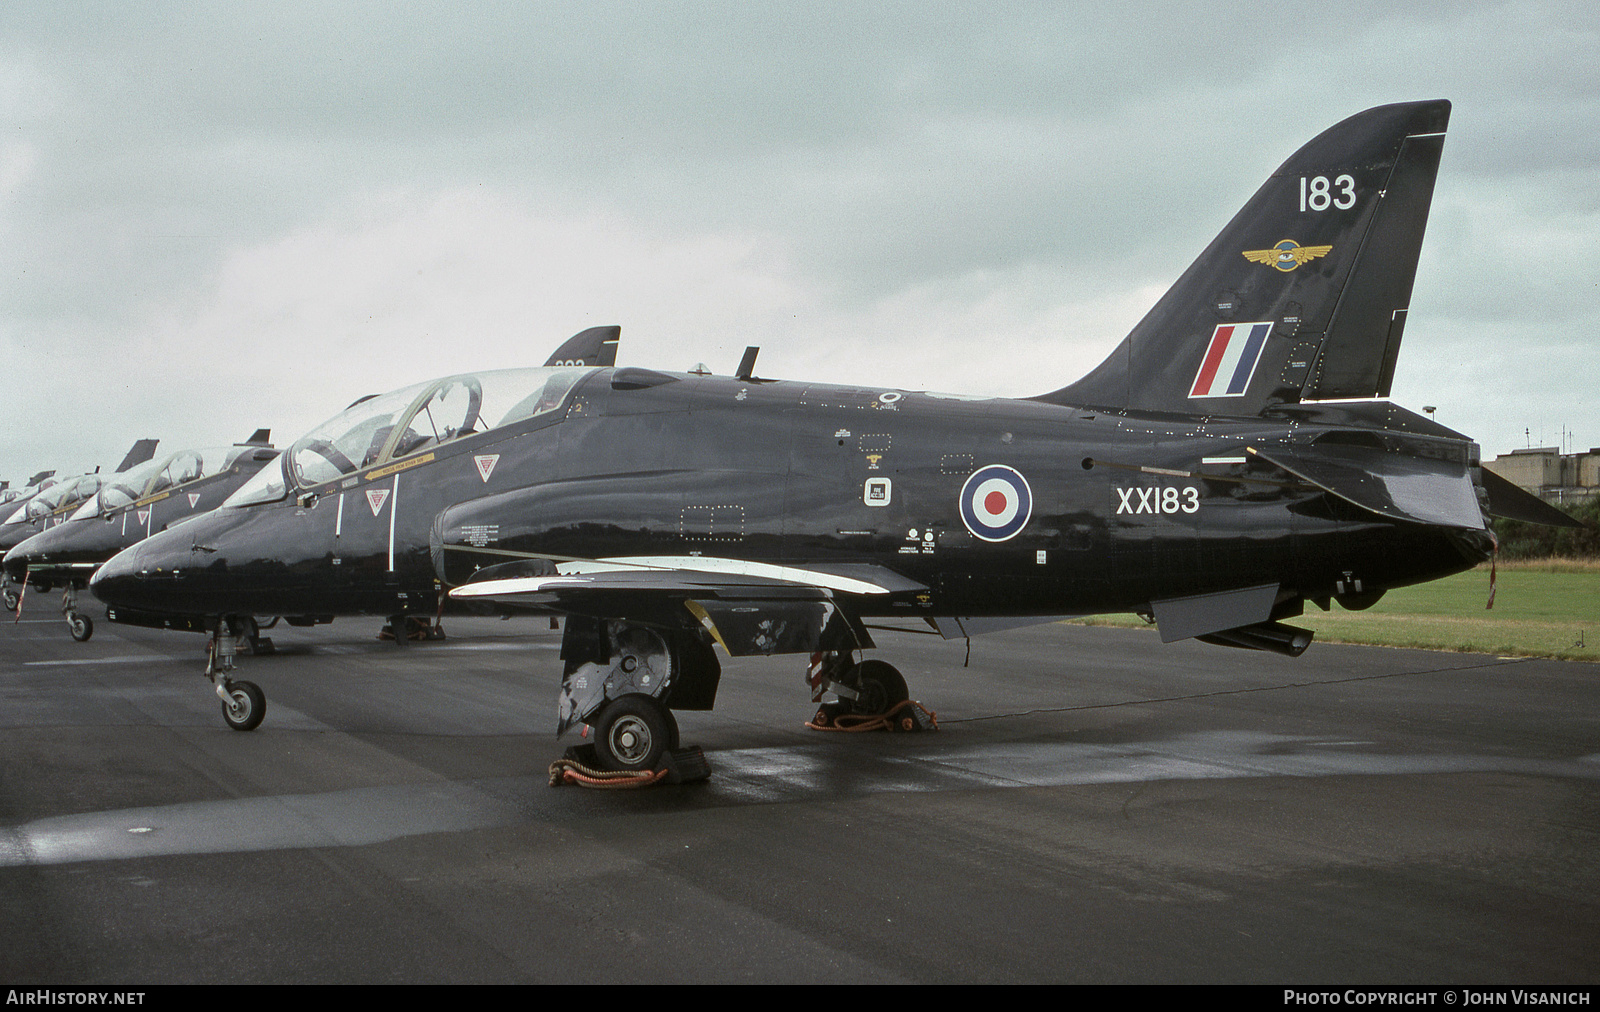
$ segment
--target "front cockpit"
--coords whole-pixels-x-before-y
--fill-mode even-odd
[[[596,370],[589,368],[537,368],[454,375],[362,399],[306,434],[283,453],[283,465],[268,465],[224,503],[224,507],[238,507],[281,500],[291,488],[309,491],[360,471],[415,456],[461,439],[497,429],[557,410],[580,379]]]

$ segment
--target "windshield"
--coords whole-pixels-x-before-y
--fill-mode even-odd
[[[273,501],[283,498],[287,489],[284,471],[286,454],[281,454],[266,464],[222,503],[222,508],[242,506]]]
[[[285,453],[287,473],[298,487],[316,486],[374,465],[558,410],[577,381],[594,370],[583,368],[537,368],[456,375],[419,384],[360,401],[308,433]],[[284,495],[285,483],[270,487],[265,470],[224,505],[264,501],[269,487],[276,488],[275,498]]]

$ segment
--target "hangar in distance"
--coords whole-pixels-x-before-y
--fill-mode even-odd
[[[733,377],[629,368],[555,368],[447,376],[356,405],[307,434],[213,514],[147,540],[104,565],[92,586],[115,609],[192,614],[225,631],[248,614],[430,614],[446,602],[564,614],[559,725],[591,724],[599,760],[614,769],[654,769],[679,742],[673,711],[713,707],[721,674],[717,654],[805,654],[814,699],[832,691],[847,709],[876,713],[908,695],[903,678],[872,651],[870,620],[918,617],[950,637],[1072,614],[1130,611],[1149,616],[1165,641],[1189,638],[1298,656],[1312,636],[1290,622],[1308,606],[1367,608],[1390,589],[1469,569],[1495,552],[1489,514],[1561,522],[1544,504],[1484,471],[1472,439],[1387,401],[1451,106],[1443,100],[1371,108],[1322,132],[1280,167],[1100,366],[1072,385],[1020,400],[760,378],[749,355]],[[233,727],[259,724],[265,697],[217,655],[208,666]]]

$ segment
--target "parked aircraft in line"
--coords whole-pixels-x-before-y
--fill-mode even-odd
[[[28,560],[21,551],[6,557],[7,573],[19,572],[32,561],[53,561],[58,564],[47,572],[34,565],[35,581],[62,582],[64,573],[60,564],[67,563],[74,578],[69,586],[81,587],[96,566],[117,552],[105,551],[106,537],[73,536],[74,559],[66,559],[62,541],[28,543],[28,550],[49,548],[56,553],[51,559]],[[580,331],[561,345],[546,362],[546,368],[602,367],[614,365],[621,329],[615,326],[599,326]],[[113,621],[177,630],[210,631],[216,628],[215,620],[203,615],[123,608],[107,610]],[[271,652],[271,642],[261,635],[255,615],[234,616],[230,628],[241,644],[247,642],[255,653]],[[384,630],[400,629],[403,643],[407,626],[401,619],[410,618],[415,638],[434,638],[440,631],[425,620],[401,614]],[[76,612],[71,599],[63,604],[75,638],[86,639],[93,628],[88,616]],[[290,625],[312,625],[331,621],[339,609],[326,613],[306,614],[296,608],[283,616]],[[219,485],[205,494],[206,509],[215,508],[242,484],[242,479],[228,478],[226,488]],[[171,524],[171,520],[159,525],[141,512],[143,533],[125,540],[119,549]],[[359,412],[378,395],[368,395],[354,401],[346,411]],[[158,486],[145,494],[152,502],[167,498],[170,490]],[[254,454],[252,461],[270,460],[278,451],[268,455]],[[264,442],[266,430],[258,430],[259,441]],[[145,502],[125,504],[135,510]],[[128,524],[125,516],[119,523],[119,530]],[[251,474],[259,469],[259,463],[249,467]]]
[[[43,592],[58,586],[65,587],[62,609],[74,640],[87,641],[94,631],[91,617],[76,610],[77,593],[101,564],[124,548],[174,524],[212,510],[279,453],[269,445],[270,430],[262,428],[240,445],[182,450],[159,455],[109,477],[63,521],[25,539],[4,554],[5,580]]]
[[[42,484],[42,480],[55,471],[43,472],[30,480],[29,485],[38,485],[37,491],[26,499],[20,498],[7,505],[13,508],[0,525],[0,556],[38,532],[62,522],[86,499],[97,492],[104,478],[97,469],[90,473]],[[156,439],[140,439],[135,441],[114,473],[121,473],[150,459],[158,443]],[[19,588],[13,586],[8,576],[0,576],[6,610],[15,611],[19,605]]]
[[[64,585],[63,611],[73,637],[83,642],[93,634],[92,618],[76,610],[76,597],[97,567],[122,549],[174,524],[215,508],[277,453],[268,442],[270,430],[260,429],[245,443],[227,447],[187,450],[152,459],[155,440],[138,443],[113,479],[49,528],[23,540],[3,553],[8,609],[17,608],[10,583],[21,584],[27,575],[29,587],[41,591]],[[569,338],[552,356],[547,365],[614,365],[620,328],[593,327]],[[202,630],[210,627],[188,615],[140,615],[142,623],[169,628]],[[258,652],[270,652],[271,642],[260,636],[254,616],[238,617],[235,630]],[[288,620],[297,625],[332,617],[309,618],[296,615]],[[145,462],[130,469],[140,454]]]
[[[114,607],[194,614],[226,633],[250,613],[427,614],[450,601],[565,614],[560,725],[592,724],[599,761],[615,769],[653,769],[678,742],[673,710],[711,708],[721,675],[713,642],[732,655],[809,653],[814,699],[831,690],[848,709],[875,714],[908,694],[903,678],[884,661],[855,659],[874,644],[867,619],[920,617],[950,638],[1056,616],[1124,610],[1148,616],[1166,641],[1189,638],[1298,656],[1313,634],[1287,623],[1307,606],[1367,608],[1390,589],[1469,569],[1496,550],[1486,514],[1559,522],[1542,502],[1482,470],[1471,439],[1386,401],[1400,343],[1450,108],[1431,101],[1377,107],[1329,128],[1286,161],[1107,359],[1077,383],[1022,401],[757,378],[750,354],[734,377],[637,369],[552,368],[446,376],[358,404],[308,433],[214,513],[136,545],[99,570],[93,590]],[[214,648],[209,669],[232,727],[256,727],[266,704],[258,686],[230,679],[231,659]]]

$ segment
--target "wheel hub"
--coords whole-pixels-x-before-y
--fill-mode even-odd
[[[651,749],[651,737],[649,729],[643,722],[633,717],[627,717],[618,721],[612,728],[611,739],[612,750],[619,760],[630,763],[637,763],[646,757]]]

